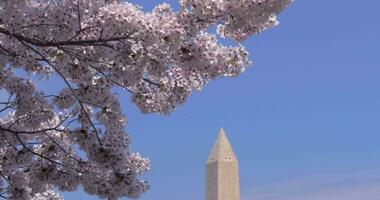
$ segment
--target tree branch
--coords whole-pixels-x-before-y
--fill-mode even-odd
[[[130,37],[133,33],[132,33],[125,35],[116,37],[104,38],[93,39],[77,40],[56,41],[47,41],[39,40],[23,36],[23,35],[16,33],[12,33],[4,28],[0,28],[0,33],[10,36],[17,39],[17,40],[26,42],[35,46],[44,47],[48,47],[69,46],[86,46],[103,45],[108,42],[116,41],[120,41],[128,39],[132,39],[134,38]]]

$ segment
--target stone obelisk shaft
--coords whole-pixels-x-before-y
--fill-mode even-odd
[[[240,200],[239,183],[238,161],[234,153],[225,133],[222,128],[214,144],[206,165],[206,200]]]

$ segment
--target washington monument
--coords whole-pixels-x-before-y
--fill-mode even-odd
[[[240,200],[239,183],[238,161],[236,157],[225,133],[222,127],[214,144],[206,164],[206,191],[205,200]]]

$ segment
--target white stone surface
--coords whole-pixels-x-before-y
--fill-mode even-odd
[[[240,200],[239,182],[238,161],[229,142],[224,130],[222,127],[214,144],[206,164],[206,191],[205,200]]]

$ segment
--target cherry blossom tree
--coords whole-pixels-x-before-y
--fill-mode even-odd
[[[174,12],[169,4],[159,4],[150,12],[144,12],[139,6],[126,2],[94,0],[0,0],[0,85],[2,102],[0,102],[0,197],[21,200],[25,199],[54,200],[63,199],[57,191],[74,191],[81,185],[87,193],[103,198],[114,199],[122,197],[137,198],[149,188],[147,182],[140,180],[139,176],[149,169],[149,160],[130,150],[128,136],[125,131],[126,117],[121,111],[119,97],[111,91],[115,88],[121,88],[130,94],[133,103],[144,113],[157,113],[168,114],[185,101],[192,92],[201,90],[208,82],[219,77],[239,76],[250,63],[247,51],[239,42],[253,34],[257,34],[278,24],[276,17],[293,0],[180,0],[180,9]],[[31,77],[37,77],[48,81],[55,75],[66,86],[55,94],[47,94],[37,86]],[[225,46],[217,41],[218,37],[234,40],[236,46]],[[28,76],[20,75],[19,71],[27,72]]]

